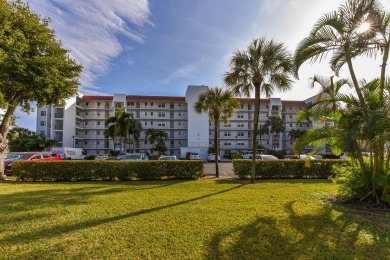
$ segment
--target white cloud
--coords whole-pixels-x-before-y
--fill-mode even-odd
[[[184,78],[193,77],[196,72],[198,71],[198,67],[194,64],[190,64],[186,65],[177,69],[173,72],[164,80],[163,81],[164,84],[167,84],[174,80],[181,78]]]
[[[128,0],[124,1],[118,0],[38,0],[29,0],[28,2],[33,10],[44,17],[49,17],[53,20],[51,25],[56,31],[57,36],[63,43],[64,47],[71,51],[71,55],[79,63],[83,64],[83,72],[80,80],[81,84],[80,92],[85,94],[97,92],[93,82],[108,72],[110,68],[110,62],[122,52],[124,48],[128,50],[129,46],[122,46],[118,39],[118,35],[123,35],[132,41],[142,43],[144,39],[142,29],[144,25],[154,26],[150,20],[150,12],[148,0]]]

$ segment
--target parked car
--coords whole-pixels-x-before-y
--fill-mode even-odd
[[[106,155],[96,155],[95,160],[108,160],[108,157],[110,156]]]
[[[140,161],[149,160],[148,156],[146,154],[142,153],[128,153],[130,154],[123,155],[121,159],[119,160],[125,160],[136,161]]]
[[[190,160],[201,160],[199,153],[191,153],[189,157]]]
[[[251,159],[253,158],[253,154],[252,151],[246,151],[248,152],[244,152],[242,155],[242,158],[245,159]],[[256,158],[259,154],[260,156],[260,153],[256,153]]]
[[[207,161],[210,162],[215,162],[215,153],[210,153],[207,158]],[[220,162],[220,159],[221,161],[219,154],[218,156],[218,162]]]
[[[177,160],[177,157],[175,156],[162,156],[157,160]]]
[[[44,161],[61,160],[61,156],[59,154],[50,152],[25,152],[21,153],[13,153],[8,156],[7,160],[5,160],[4,165],[4,172],[7,173],[12,173],[12,166],[15,161]]]
[[[278,158],[272,155],[260,154],[261,155],[256,155],[256,159],[265,160],[278,160]]]

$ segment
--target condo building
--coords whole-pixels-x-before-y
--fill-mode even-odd
[[[208,86],[197,86],[189,85],[187,89],[185,96],[146,96],[119,94],[115,94],[111,96],[95,96],[81,95],[67,100],[63,106],[46,106],[37,109],[37,134],[56,140],[60,146],[81,148],[85,150],[88,155],[99,155],[108,154],[113,150],[129,152],[150,152],[153,146],[146,138],[145,131],[150,128],[166,131],[168,135],[166,142],[167,154],[182,157],[189,151],[199,151],[204,158],[206,156],[208,147],[213,146],[214,138],[214,125],[210,122],[207,113],[197,114],[193,106],[197,102],[199,94],[207,90]],[[262,99],[260,109],[260,125],[264,124],[270,116],[279,116],[285,124],[285,131],[275,139],[269,134],[258,135],[257,145],[270,149],[283,150],[290,154],[293,140],[289,133],[292,129],[309,130],[317,125],[310,120],[296,124],[298,111],[315,102],[315,97],[301,101],[292,101],[276,98]],[[252,146],[252,139],[254,108],[254,98],[237,98],[241,106],[227,124],[221,122],[219,126],[220,153],[221,157],[225,154],[250,150]],[[104,135],[105,122],[109,117],[113,117],[117,108],[130,114],[141,123],[143,129],[139,138],[135,140],[131,135],[127,144],[119,143],[119,138],[116,139],[116,144]],[[309,152],[314,147],[306,147],[305,152]]]

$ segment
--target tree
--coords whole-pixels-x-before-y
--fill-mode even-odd
[[[264,92],[267,97],[271,95],[274,91],[287,91],[292,87],[293,65],[291,56],[282,43],[278,43],[272,40],[268,40],[261,38],[252,41],[246,50],[242,51],[237,50],[234,52],[230,62],[230,71],[225,73],[224,80],[227,86],[231,87],[235,94],[245,95],[249,97],[252,91],[255,90],[255,103],[254,114],[252,151],[254,155],[256,151],[256,142],[259,118],[260,102],[260,93]],[[251,167],[251,183],[255,183],[255,157],[253,157]]]
[[[262,135],[267,134],[269,134],[269,128],[265,125],[260,125],[259,129],[258,130],[258,134],[260,138],[259,137],[260,142],[259,146],[262,147],[261,141],[262,137]]]
[[[380,10],[380,6],[377,0],[349,0],[336,11],[327,14],[320,18],[314,26],[308,37],[301,41],[295,53],[296,74],[298,75],[298,71],[300,67],[305,61],[310,60],[312,63],[325,57],[328,52],[334,52],[330,61],[330,65],[337,75],[343,65],[347,64],[355,90],[358,96],[361,106],[365,107],[365,102],[361,92],[352,62],[353,58],[363,54],[374,55],[373,49],[369,47],[369,40],[376,36],[371,27],[365,31],[361,31],[362,24],[369,24],[373,25],[377,24]]]
[[[153,153],[154,144],[157,140],[158,136],[158,134],[157,130],[153,129],[154,128],[150,128],[145,131],[146,138],[150,143],[152,147],[151,148],[151,153]]]
[[[115,149],[115,137],[118,136],[119,138],[120,152],[122,152],[122,138],[124,138],[125,142],[127,141],[128,125],[129,125],[128,120],[132,118],[132,114],[124,112],[120,109],[116,109],[115,112],[115,116],[107,118],[105,122],[105,126],[109,128],[105,131],[105,135],[108,136],[112,137],[114,142],[114,151]]]
[[[141,123],[137,120],[133,118],[127,120],[128,125],[127,126],[128,132],[129,148],[130,150],[130,144],[131,136],[133,136],[134,143],[135,142],[139,140],[142,129],[142,127]]]
[[[219,124],[220,120],[226,123],[230,117],[232,117],[235,112],[240,106],[239,102],[235,99],[234,99],[231,91],[216,87],[217,88],[212,88],[200,94],[197,101],[194,106],[196,112],[199,113],[203,112],[208,114],[210,121],[214,123],[214,144],[215,156],[216,177],[219,177],[218,157],[219,153],[219,139],[218,141]]]
[[[51,139],[47,139],[43,136],[38,136],[35,132],[25,128],[14,126],[9,132],[7,137],[9,144],[9,150],[12,152],[35,151],[40,151],[44,149],[49,148],[59,143],[55,140]]]
[[[21,110],[28,113],[32,111],[31,102],[36,102],[38,106],[43,106],[49,104],[53,104],[60,105],[63,100],[76,95],[79,84],[78,80],[82,67],[69,57],[69,51],[63,48],[61,43],[56,39],[54,30],[49,28],[50,18],[41,18],[30,10],[28,5],[19,0],[13,1],[0,0],[0,27],[2,28],[0,34],[0,107],[6,111],[0,126],[0,179],[4,179],[4,151],[6,147],[6,139],[15,109],[19,106]]]
[[[153,149],[153,151],[157,151],[159,155],[164,154],[167,150],[167,146],[166,148],[165,142],[168,138],[168,133],[162,130],[158,130],[156,133],[156,141],[157,141],[156,145]]]
[[[302,136],[306,133],[306,130],[296,129],[291,129],[288,134],[292,140],[294,140],[301,137]]]
[[[264,126],[267,127],[272,135],[272,142],[274,152],[275,150],[275,140],[278,134],[283,132],[284,130],[285,132],[285,126],[283,121],[280,117],[276,116],[272,116],[268,118]]]
[[[348,153],[352,159],[352,163],[355,167],[359,166],[360,171],[350,175],[352,185],[349,189],[360,190],[355,195],[362,199],[370,197],[376,202],[385,201],[390,204],[390,181],[388,177],[390,172],[390,155],[388,152],[386,163],[380,157],[380,147],[388,142],[390,135],[390,84],[386,83],[388,91],[386,91],[383,99],[380,97],[381,81],[378,79],[365,84],[362,93],[367,106],[363,108],[357,98],[352,95],[339,95],[339,101],[346,105],[334,112],[333,111],[319,110],[317,117],[326,117],[330,119],[334,122],[334,126],[326,127],[319,127],[311,129],[294,143],[294,151],[300,151],[304,145],[313,144],[320,145],[326,143],[330,145],[334,153],[338,154],[343,151]],[[365,160],[363,156],[364,150],[370,154],[370,160]]]

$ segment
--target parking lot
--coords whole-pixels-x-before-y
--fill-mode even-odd
[[[221,162],[217,165],[219,165],[219,173],[220,177],[234,177],[233,168],[233,163],[231,162]],[[205,176],[215,176],[215,163],[213,162],[205,162],[204,165],[204,170]]]

